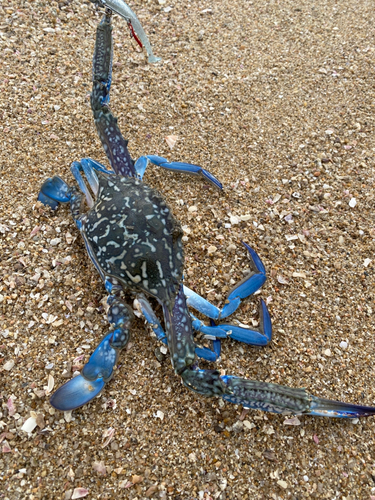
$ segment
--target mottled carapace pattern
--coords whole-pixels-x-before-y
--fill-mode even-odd
[[[155,190],[145,185],[138,179],[108,175],[98,172],[100,182],[99,193],[94,207],[88,212],[84,227],[87,241],[91,248],[98,264],[105,275],[116,277],[127,288],[133,291],[141,291],[156,298],[167,305],[168,309],[172,309],[179,284],[182,279],[183,261],[182,230],[161,195]]]

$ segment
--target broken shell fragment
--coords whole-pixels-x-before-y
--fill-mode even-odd
[[[85,497],[89,494],[89,490],[88,490],[84,488],[75,488],[73,492],[73,494],[71,498],[73,500]]]
[[[34,430],[37,425],[36,419],[35,417],[31,417],[26,420],[21,428],[21,430],[25,432],[30,433]]]

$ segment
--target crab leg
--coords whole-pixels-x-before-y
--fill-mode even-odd
[[[222,376],[223,383],[224,381],[233,394],[222,396],[224,400],[236,404],[240,404],[247,408],[259,409],[265,411],[276,413],[321,416],[341,418],[354,418],[375,415],[375,407],[370,407],[351,404],[321,398],[308,394],[305,389],[298,389],[290,388],[276,384],[248,380],[233,376]]]
[[[121,300],[116,294],[109,296],[107,302],[109,304],[108,317],[109,322],[113,324],[114,330],[105,336],[99,344],[90,358],[88,362],[83,368],[81,374],[75,377],[57,389],[50,399],[51,405],[57,409],[63,411],[69,411],[86,404],[99,394],[107,382],[112,378],[119,354],[119,351],[126,346],[130,338],[130,328],[133,318],[133,314],[129,306]]]
[[[153,330],[155,334],[159,341],[163,342],[164,344],[168,344],[167,336],[163,329],[150,304],[143,294],[138,294],[135,303],[135,307],[139,309]],[[204,359],[208,361],[215,362],[220,357],[221,347],[220,341],[215,338],[213,341],[213,351],[205,347],[195,347],[195,354],[199,357]]]
[[[252,408],[275,413],[292,414],[346,418],[354,418],[375,415],[375,407],[359,406],[317,397],[310,395],[303,389],[295,389],[270,383],[254,381],[229,375],[220,375],[219,371],[199,369],[194,362],[194,344],[190,318],[182,286],[181,286],[171,315],[167,307],[163,306],[166,327],[172,365],[176,373],[180,375],[185,386],[197,393],[207,397],[218,396],[229,402],[242,405],[247,408]]]
[[[81,163],[86,162],[87,167],[90,167],[92,170],[110,175],[115,175],[115,171],[107,169],[106,167],[97,161],[92,159],[88,157],[81,160]]]
[[[168,170],[184,173],[192,175],[198,175],[211,183],[212,185],[221,190],[223,189],[221,182],[214,176],[209,172],[200,166],[183,162],[170,162],[165,158],[154,155],[149,155],[145,156],[141,156],[135,163],[135,168],[140,178],[142,179],[146,169],[149,162],[155,165]]]
[[[198,357],[210,362],[215,362],[220,358],[221,350],[221,341],[219,340],[215,337],[210,337],[206,336],[205,338],[212,341],[212,349],[210,349],[206,347],[196,347],[195,352]]]
[[[220,378],[220,372],[216,370],[201,370],[196,367],[194,363],[195,359],[195,345],[193,337],[191,321],[187,307],[182,285],[181,285],[175,301],[172,314],[164,304],[163,310],[167,334],[168,344],[172,365],[176,373],[180,375],[185,386],[198,393],[205,396],[218,396],[228,393],[226,386]]]
[[[265,268],[259,256],[250,246],[243,242],[242,243],[249,252],[250,262],[250,273],[232,289],[228,296],[225,306],[221,310],[199,295],[184,285],[184,292],[187,298],[187,304],[208,317],[218,321],[232,314],[237,309],[241,302],[241,300],[251,295],[259,289],[260,289],[266,280]]]
[[[75,161],[71,164],[71,171],[76,180],[80,190],[85,196],[87,203],[90,208],[94,206],[94,201],[89,190],[86,185],[86,184],[81,174],[82,166],[79,162]]]
[[[111,13],[107,11],[98,26],[96,34],[96,40],[93,61],[93,84],[91,96],[91,106],[98,134],[106,154],[115,173],[127,177],[132,177],[136,176],[133,162],[127,148],[128,141],[124,139],[117,124],[117,118],[114,117],[109,107],[109,95],[111,82],[112,68],[112,58],[113,48],[111,18]]]
[[[234,340],[252,345],[261,346],[267,345],[272,339],[272,325],[268,309],[264,301],[261,300],[259,309],[260,325],[258,330],[227,324],[222,324],[216,325],[213,323],[209,327],[205,325],[198,319],[191,315],[193,319],[193,327],[196,331],[200,331],[207,336],[213,336],[219,338],[225,338],[229,337]]]
[[[115,12],[126,20],[133,28],[135,32],[138,36],[143,45],[146,49],[149,63],[154,63],[161,60],[161,59],[153,55],[152,48],[147,36],[143,29],[141,24],[136,15],[130,8],[126,3],[121,0],[90,0],[91,2],[99,5],[104,6],[111,10]]]
[[[195,347],[195,353],[198,357],[211,362],[216,362],[220,356],[221,350],[221,342],[217,338],[229,338],[252,345],[266,345],[272,340],[272,327],[269,313],[264,301],[261,301],[260,316],[260,326],[259,331],[239,327],[232,325],[214,325],[208,326],[191,314],[193,329],[204,334],[206,340],[212,341],[212,349],[205,347]],[[159,340],[168,345],[167,337],[163,329],[150,304],[143,295],[138,295],[135,305],[142,313],[146,320],[150,325]]]

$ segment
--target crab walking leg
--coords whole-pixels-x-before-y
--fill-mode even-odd
[[[136,176],[133,161],[127,148],[128,141],[124,139],[117,124],[117,118],[114,117],[109,107],[109,96],[112,72],[112,62],[113,42],[112,37],[111,14],[107,11],[97,28],[95,48],[93,60],[93,83],[91,97],[91,107],[94,117],[96,128],[106,154],[115,173],[127,177],[132,177]]]
[[[88,188],[87,187],[85,182],[81,174],[82,167],[79,162],[74,161],[71,165],[71,171],[76,180],[80,190],[84,195],[87,203],[90,208],[94,206],[94,201]]]
[[[148,58],[148,63],[154,63],[161,60],[159,57],[154,56],[151,45],[146,34],[143,29],[141,24],[136,15],[130,8],[126,3],[121,0],[89,0],[93,3],[101,5],[106,7],[113,11],[125,19],[128,23],[130,22],[134,30],[141,41],[147,52]]]
[[[135,307],[141,312],[153,330],[158,340],[164,343],[164,344],[168,344],[167,336],[163,329],[150,304],[143,294],[139,294],[134,302]],[[220,342],[214,339],[213,344],[213,351],[207,348],[196,347],[195,352],[197,356],[204,359],[208,361],[215,362],[220,356],[221,349]]]
[[[130,328],[133,318],[133,314],[129,306],[122,301],[117,295],[109,295],[107,302],[109,304],[108,317],[109,322],[114,325],[114,330],[105,336],[99,344],[90,358],[87,364],[82,368],[82,373],[69,381],[56,390],[50,399],[51,405],[55,408],[62,411],[69,411],[86,404],[99,394],[107,382],[112,378],[119,354],[119,351],[126,346],[130,338]]]
[[[143,294],[138,294],[134,302],[134,306],[141,312],[153,330],[158,340],[167,345],[167,337],[160,323],[149,302]]]
[[[264,411],[275,413],[321,416],[341,418],[354,418],[375,415],[375,407],[371,407],[363,406],[325,399],[308,394],[305,389],[296,389],[270,383],[254,381],[233,376],[221,376],[222,380],[228,387],[231,390],[232,394],[222,396],[224,400],[236,404],[240,404],[247,408],[258,409]]]
[[[73,162],[71,166],[71,172],[74,164],[79,172],[84,172],[85,175],[91,189],[95,197],[97,197],[99,190],[99,180],[95,171],[95,169],[88,160],[84,158],[79,162]]]
[[[221,341],[219,340],[215,337],[208,337],[206,336],[205,338],[212,341],[212,349],[210,349],[206,347],[196,347],[195,352],[198,357],[210,362],[215,362],[220,358],[221,352]]]
[[[241,242],[249,252],[250,262],[250,273],[232,289],[228,296],[225,306],[221,310],[202,297],[184,285],[184,292],[187,298],[187,304],[200,312],[206,316],[215,320],[223,319],[233,313],[238,307],[243,299],[251,295],[259,289],[260,289],[266,280],[266,275],[265,268],[258,254],[246,243]]]
[[[138,158],[135,164],[135,168],[140,178],[142,179],[146,169],[149,162],[153,164],[162,168],[176,172],[179,172],[192,175],[199,175],[204,179],[208,181],[215,187],[222,191],[223,188],[222,183],[213,175],[209,172],[200,166],[183,162],[169,162],[165,158],[154,155],[149,155],[145,156]]]
[[[375,407],[360,406],[316,397],[308,394],[305,389],[296,389],[265,382],[260,382],[227,375],[220,376],[219,372],[214,370],[201,370],[194,363],[194,343],[191,328],[190,316],[187,311],[185,297],[180,286],[172,313],[163,305],[163,309],[172,364],[175,372],[181,376],[185,386],[197,393],[207,397],[220,396],[226,401],[246,407],[275,413],[292,414],[304,414],[308,415],[344,418],[354,418],[375,415]]]
[[[110,175],[116,175],[114,171],[106,168],[106,167],[97,161],[92,159],[93,158],[88,157],[81,160],[81,163],[86,162],[86,165],[90,167],[93,170],[97,172],[101,172]]]
[[[198,319],[191,315],[193,319],[193,328],[198,331],[209,337],[225,338],[229,337],[234,340],[251,345],[260,346],[266,346],[272,339],[272,325],[268,309],[264,301],[260,300],[259,317],[259,326],[257,330],[228,324],[222,324],[216,325],[212,323],[209,327],[205,325]]]

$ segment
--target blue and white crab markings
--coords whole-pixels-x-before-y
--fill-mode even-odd
[[[182,232],[180,226],[173,218],[165,202],[158,193],[142,183],[140,179],[113,177],[98,171],[100,185],[97,199],[93,208],[87,215],[84,224],[85,236],[100,266],[107,275],[115,275],[131,287],[135,287],[159,298],[167,297],[169,303],[175,293],[181,274],[183,258],[183,250],[179,236]],[[122,202],[129,192],[133,193],[126,204]],[[159,259],[155,260],[155,255],[160,255]]]
[[[259,319],[260,326],[257,330],[229,324],[216,324],[211,320],[211,325],[207,326],[190,312],[193,330],[204,334],[206,340],[212,341],[212,350],[206,347],[196,347],[195,352],[197,356],[211,362],[215,362],[220,357],[221,349],[220,339],[229,337],[234,340],[252,345],[265,346],[272,340],[272,326],[268,308],[262,299],[260,302]],[[238,284],[230,293],[228,299],[232,313],[237,309],[242,299],[252,294],[262,286],[266,279],[265,269],[261,260],[254,250],[246,244],[242,243],[249,252],[250,260],[250,272],[247,277]],[[221,310],[185,286],[183,286],[183,292],[186,298],[186,303],[206,316],[218,320],[228,315],[228,304]],[[158,339],[167,344],[166,335],[146,298],[138,296],[136,304],[155,333]],[[186,317],[182,316],[181,321],[184,325]]]

